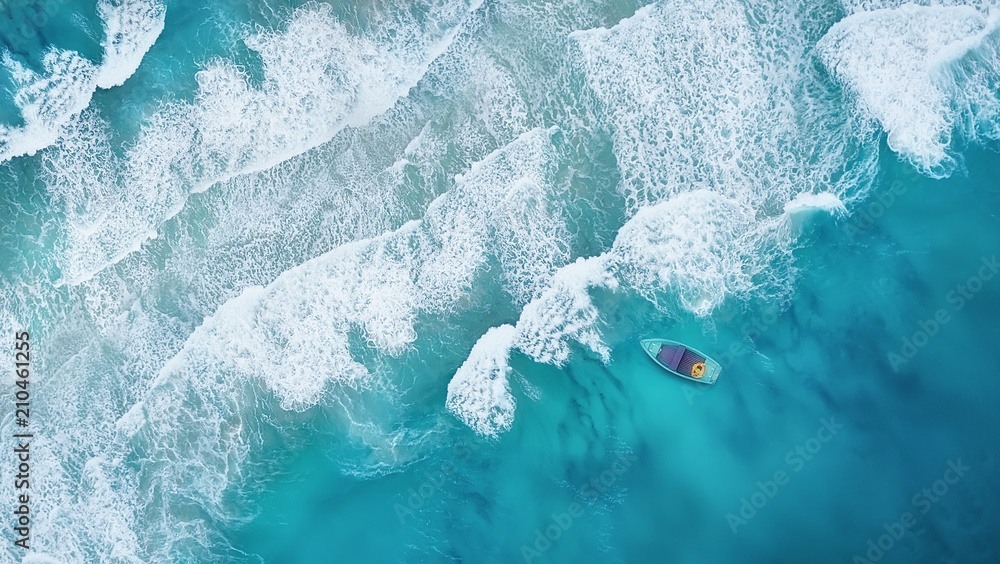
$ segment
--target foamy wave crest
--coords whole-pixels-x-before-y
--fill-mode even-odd
[[[101,0],[97,6],[98,13],[104,22],[105,39],[102,43],[104,50],[104,56],[97,78],[97,86],[104,89],[122,85],[138,68],[143,57],[155,42],[164,28],[165,14],[165,6],[157,0]]]
[[[228,302],[196,330],[182,351],[162,369],[155,390],[165,389],[173,380],[188,381],[188,372],[202,374],[200,381],[229,380],[234,372],[248,381],[261,381],[278,397],[284,409],[302,409],[316,403],[326,383],[331,380],[354,386],[368,372],[352,359],[346,336],[356,330],[375,348],[387,354],[398,354],[416,338],[413,324],[418,311],[444,312],[467,293],[476,275],[492,256],[506,272],[512,297],[530,292],[532,287],[516,285],[523,265],[504,263],[513,246],[524,246],[524,255],[534,261],[529,268],[549,271],[561,265],[562,256],[551,251],[566,244],[534,236],[547,224],[565,222],[565,218],[547,215],[560,193],[550,188],[555,157],[548,130],[534,130],[491,156],[456,181],[456,188],[435,200],[422,221],[412,221],[397,230],[383,236],[347,244],[285,272],[266,288],[251,288]]]
[[[13,99],[20,112],[25,125],[19,127],[10,127],[0,124],[0,162],[25,154],[34,154],[39,150],[55,142],[61,134],[61,127],[68,122],[71,116],[83,110],[90,102],[96,83],[97,69],[87,60],[72,51],[51,49],[42,58],[44,74],[36,73],[14,60],[8,53],[4,54],[3,63],[11,73],[18,90]]]
[[[266,364],[239,366],[243,373],[260,376],[278,396],[286,410],[315,404],[326,380],[361,377],[365,372],[351,361],[346,336],[356,329],[370,345],[387,354],[398,355],[416,338],[414,323],[418,312],[447,312],[472,288],[475,276],[495,259],[505,286],[513,298],[532,294],[548,273],[566,262],[565,241],[539,234],[565,232],[565,218],[558,208],[559,192],[552,188],[554,152],[547,130],[534,130],[475,166],[469,173],[456,179],[456,188],[433,201],[422,220],[409,222],[394,232],[371,239],[348,244],[281,274],[264,292],[250,310],[239,308],[234,314],[254,319],[252,328],[240,326],[223,338],[263,352],[262,360],[270,357],[292,359],[299,369],[284,369]]]
[[[24,126],[10,127],[0,124],[0,162],[22,155],[33,155],[66,135],[65,126],[88,105],[97,88],[109,88],[123,84],[137,69],[143,57],[163,29],[165,14],[164,5],[156,0],[102,0],[97,7],[99,16],[103,19],[105,35],[103,61],[97,66],[74,52],[52,48],[43,57],[43,73],[34,73],[5,53],[3,63],[12,74],[17,90],[13,99],[21,114]]]
[[[1000,3],[995,0],[841,0],[841,3],[849,14],[865,11],[872,11],[890,8],[897,8],[907,5],[930,6],[959,6],[972,7],[986,15],[992,10],[1000,7]]]
[[[45,339],[59,354],[36,359],[36,408],[52,416],[33,422],[32,459],[31,554],[36,555],[39,562],[78,562],[109,561],[134,563],[148,562],[141,547],[138,508],[143,506],[135,499],[135,474],[122,466],[120,442],[116,438],[113,426],[106,424],[121,415],[120,399],[129,394],[128,386],[97,349],[86,347],[78,315],[66,312],[54,329],[21,323],[15,326],[30,328],[32,339]],[[0,300],[0,320],[23,319],[19,313],[34,308],[13,300]],[[24,554],[13,545],[15,535],[9,529],[2,535],[8,547],[0,551],[0,562],[20,562]],[[13,480],[5,481],[0,490],[8,500],[15,500]],[[0,432],[14,433],[13,415],[0,422]],[[8,297],[20,293],[8,287]],[[55,301],[49,293],[49,305]],[[14,510],[7,504],[5,511]]]
[[[607,362],[610,358],[610,351],[603,342],[596,326],[598,311],[592,301],[589,290],[596,287],[617,289],[617,282],[607,268],[607,256],[586,259],[581,258],[559,270],[548,287],[534,300],[525,306],[517,323],[514,343],[517,348],[538,362],[562,366],[570,357],[570,342],[574,341],[588,348],[602,357]]]
[[[148,534],[157,539],[148,549],[155,561],[171,561],[188,545],[211,546],[214,542],[211,522],[231,522],[234,518],[232,485],[244,483],[247,461],[255,435],[259,438],[258,421],[249,410],[263,408],[267,403],[249,382],[232,375],[239,369],[251,371],[292,369],[266,357],[267,352],[283,354],[274,348],[258,349],[260,330],[254,323],[254,308],[258,306],[264,290],[252,287],[225,305],[194,332],[182,351],[164,366],[144,398],[118,421],[117,426],[142,462],[141,473],[147,484],[136,491],[139,504],[155,507],[182,503],[195,505],[200,518],[190,519],[164,511],[144,525]],[[326,357],[321,368],[329,368],[338,359]],[[324,353],[336,348],[334,344],[323,348]]]
[[[834,25],[816,46],[819,56],[828,69],[855,95],[857,103],[864,113],[877,120],[887,134],[890,148],[906,158],[922,172],[937,177],[949,175],[956,163],[948,152],[957,115],[953,102],[956,86],[945,68],[977,46],[996,25],[973,7],[904,5],[896,8],[857,12]]]
[[[33,549],[53,562],[86,561],[98,556],[105,560],[138,564],[145,561],[137,532],[140,520],[136,512],[136,499],[132,497],[135,478],[124,477],[119,460],[111,461],[102,454],[84,462],[75,494],[57,487],[39,493],[53,498],[39,510],[33,533],[37,537]],[[67,475],[66,461],[58,459],[61,447],[54,447],[51,452],[53,469],[66,473],[43,476],[39,483],[60,483]]]
[[[71,126],[78,134],[46,152],[47,187],[59,200],[82,200],[81,194],[105,190],[118,204],[105,209],[100,218],[78,216],[73,208],[64,208],[66,219],[58,259],[64,283],[78,284],[132,252],[155,234],[161,224],[181,211],[189,195],[236,175],[263,170],[329,140],[345,127],[361,125],[387,109],[421,78],[431,61],[444,50],[472,6],[467,2],[436,4],[385,8],[389,13],[369,14],[372,29],[353,30],[335,19],[329,6],[312,4],[296,11],[283,32],[264,31],[245,38],[246,45],[259,54],[263,62],[263,83],[257,87],[238,66],[222,59],[209,62],[197,75],[199,90],[193,103],[172,101],[148,118],[137,140],[120,156],[105,145],[82,147],[79,139],[100,138],[111,126],[95,113],[83,114]],[[99,180],[94,173],[95,166],[114,172]]]
[[[706,316],[728,295],[745,295],[754,287],[753,278],[763,267],[762,262],[770,257],[757,257],[759,240],[755,236],[774,221],[763,218],[758,220],[753,209],[738,201],[712,192],[699,190],[679,195],[665,202],[643,209],[619,231],[612,252],[618,273],[629,286],[655,303],[659,296],[668,295],[675,297],[682,308],[696,315]]]
[[[508,378],[511,371],[508,360],[516,328],[509,325],[502,325],[491,329],[480,338],[463,364],[449,383],[446,405],[455,415],[480,435],[494,437],[510,428],[516,403],[509,387]]]
[[[174,365],[167,380],[151,384],[168,360],[178,355],[198,325],[249,286],[267,286],[283,273],[350,240],[370,239],[423,215],[434,194],[452,187],[456,171],[466,171],[461,189],[480,190],[486,195],[469,198],[502,209],[520,203],[515,194],[505,206],[489,196],[506,194],[505,174],[522,181],[520,194],[539,200],[526,189],[540,186],[548,173],[535,163],[539,154],[551,153],[542,135],[507,158],[498,153],[471,175],[468,163],[482,160],[497,147],[493,133],[508,143],[517,136],[502,124],[511,106],[492,98],[487,107],[465,102],[491,89],[489,83],[466,89],[468,81],[507,80],[491,70],[486,76],[457,76],[441,90],[461,98],[450,104],[421,99],[422,84],[399,104],[364,127],[345,130],[332,142],[263,172],[237,177],[203,195],[196,208],[184,210],[165,237],[76,287],[47,288],[44,299],[51,309],[61,295],[72,295],[72,313],[58,310],[60,334],[31,334],[60,352],[71,342],[71,351],[47,356],[74,360],[48,380],[58,381],[59,401],[45,406],[46,421],[71,430],[51,441],[53,470],[39,476],[41,484],[52,487],[33,506],[33,531],[38,533],[38,548],[61,562],[163,562],[220,560],[227,541],[212,535],[221,526],[210,517],[241,521],[254,509],[230,502],[246,495],[247,484],[266,482],[271,473],[259,469],[260,459],[272,461],[293,447],[316,412],[284,412],[272,389],[284,389],[289,397],[310,398],[312,384],[336,391],[319,406],[345,444],[336,463],[341,473],[363,479],[394,471],[426,454],[427,444],[453,423],[436,416],[430,432],[395,410],[404,394],[383,371],[356,378],[310,380],[311,374],[263,373],[256,383],[248,369],[234,369],[208,382],[189,382],[181,369]],[[63,205],[76,210],[82,221],[97,222],[114,203],[112,167],[98,155],[87,165],[95,180],[90,191]],[[25,327],[6,315],[11,300],[41,300],[32,284],[0,279],[0,326]],[[83,152],[113,143],[109,130],[77,128],[69,134]],[[442,307],[463,306],[461,285],[447,285],[444,271],[436,291],[424,296],[431,311],[431,294]],[[204,460],[203,473],[224,472],[225,480],[198,480],[193,467],[170,465],[168,456],[201,461],[200,448],[212,451]],[[153,408],[148,415],[158,426],[146,425],[142,407],[121,422],[121,429],[139,432],[118,434],[102,422],[117,420],[128,407],[145,398]],[[211,407],[228,393],[249,400],[238,412],[225,405]],[[213,439],[239,432],[250,448],[232,448]],[[194,507],[183,519],[160,518],[162,507]],[[493,285],[499,262],[480,272],[479,284]],[[486,128],[454,109],[456,105],[491,121]],[[289,441],[259,446],[260,436],[278,434]],[[215,363],[210,357],[189,349],[182,358]],[[321,321],[308,321],[320,340],[329,327]],[[355,329],[351,335],[353,354],[366,347]],[[207,332],[210,321],[197,336],[218,339],[219,327]],[[263,419],[275,425],[259,433],[251,423]],[[452,159],[458,143],[475,150]],[[72,354],[87,342],[92,354]],[[127,454],[140,451],[148,466]],[[42,390],[40,397],[55,399],[54,391]],[[72,317],[88,320],[70,329]],[[456,136],[454,121],[467,123]],[[122,449],[122,437],[131,437],[128,450]],[[294,378],[304,378],[301,390],[294,385]],[[14,549],[12,532],[4,546]],[[513,222],[497,219],[505,230]],[[198,506],[204,497],[210,512]],[[0,500],[14,499],[2,490]]]
[[[822,192],[820,193],[802,193],[792,200],[785,204],[784,209],[785,213],[791,215],[813,211],[824,211],[834,215],[838,215],[846,213],[846,206],[835,194],[828,192]]]

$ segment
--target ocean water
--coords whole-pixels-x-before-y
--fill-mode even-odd
[[[842,2],[506,0],[315,2],[212,0],[27,0],[0,5],[0,321],[13,371],[15,332],[31,334],[30,422],[15,413],[15,378],[5,379],[0,476],[2,562],[512,562],[830,563],[1000,562],[1000,411],[1000,261],[1000,4],[990,1]],[[714,387],[676,379],[657,368],[637,345],[649,336],[675,339],[707,352],[725,367]],[[30,488],[16,487],[18,432],[30,431]],[[30,493],[30,548],[18,546],[17,511],[21,493]]]

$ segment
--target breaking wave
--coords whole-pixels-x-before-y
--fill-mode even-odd
[[[13,97],[24,125],[14,126],[0,124],[0,163],[21,155],[33,155],[66,135],[69,122],[89,105],[94,92],[99,88],[106,89],[121,85],[136,71],[143,57],[156,40],[164,28],[165,6],[157,0],[101,0],[97,5],[97,11],[104,25],[103,58],[100,64],[95,64],[75,52],[51,46],[42,58],[42,73],[33,71],[5,50],[3,64],[11,74],[17,90]]]
[[[963,80],[950,73],[948,69],[985,41],[996,41],[997,17],[987,17],[975,8],[966,6],[921,6],[909,4],[898,7],[859,11],[834,25],[817,45],[820,58],[830,70],[854,95],[863,112],[876,120],[887,133],[889,147],[907,158],[922,172],[936,177],[947,176],[957,166],[951,148],[953,133],[960,116],[959,93],[986,78],[971,76]],[[975,89],[980,93],[986,92],[985,83]],[[973,84],[963,84],[969,78]]]

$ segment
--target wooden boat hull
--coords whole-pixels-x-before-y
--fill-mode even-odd
[[[721,365],[713,359],[693,348],[675,341],[663,339],[645,339],[640,342],[643,349],[655,363],[668,372],[675,375],[698,383],[710,385],[714,384],[722,370]]]

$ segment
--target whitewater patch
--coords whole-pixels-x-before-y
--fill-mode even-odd
[[[594,258],[580,258],[556,272],[550,285],[535,299],[525,306],[517,324],[513,342],[516,347],[538,362],[561,366],[568,360],[570,353],[570,341],[576,342],[588,348],[606,360],[610,359],[610,351],[603,342],[596,326],[599,313],[589,293],[589,289],[599,287],[617,289],[617,284],[608,267],[608,256],[602,255]]]
[[[516,403],[508,384],[510,351],[518,350],[539,363],[564,366],[571,356],[574,343],[596,354],[606,364],[611,360],[610,349],[601,337],[600,313],[590,293],[594,289],[617,290],[626,289],[646,298],[667,316],[677,316],[680,311],[706,318],[729,295],[744,299],[762,288],[756,278],[790,252],[797,223],[802,215],[818,211],[836,215],[847,213],[844,204],[832,192],[802,193],[785,205],[784,214],[761,218],[752,208],[739,201],[708,190],[695,190],[677,195],[659,204],[643,207],[620,229],[611,250],[596,257],[580,258],[555,272],[548,287],[524,307],[515,326],[504,325],[489,330],[477,343],[450,383],[446,405],[450,411],[480,435],[493,438],[511,427]]]
[[[806,213],[813,211],[824,211],[833,215],[837,215],[846,213],[846,205],[834,194],[829,192],[811,193],[804,192],[798,195],[792,200],[785,204],[784,209],[784,213],[792,215]]]
[[[327,141],[344,128],[361,125],[388,109],[422,77],[431,62],[449,46],[458,27],[478,4],[459,2],[390,8],[388,13],[367,15],[374,19],[390,21],[395,34],[379,27],[369,33],[351,29],[335,19],[329,6],[312,4],[295,11],[283,32],[263,31],[246,36],[245,45],[258,54],[263,62],[263,82],[256,86],[243,69],[224,59],[211,60],[197,75],[199,89],[193,102],[169,101],[147,119],[136,141],[120,152],[101,142],[89,147],[80,140],[108,138],[112,125],[95,112],[86,111],[69,125],[74,134],[44,153],[45,184],[58,202],[82,200],[88,192],[105,192],[116,205],[105,208],[100,216],[76,214],[74,208],[64,207],[65,218],[58,259],[62,283],[77,285],[139,248],[142,243],[155,236],[161,224],[181,211],[188,196],[234,176],[264,170]]]
[[[494,437],[511,428],[516,399],[508,396],[509,356],[516,349],[539,363],[564,366],[571,356],[574,343],[592,352],[605,363],[611,362],[610,349],[600,336],[600,313],[589,291],[599,288],[614,291],[626,289],[644,297],[666,315],[677,316],[680,311],[706,318],[727,296],[746,297],[761,288],[755,278],[790,251],[796,218],[803,213],[820,211],[832,214],[844,213],[844,204],[832,193],[803,193],[786,205],[785,214],[760,218],[746,204],[708,190],[695,190],[642,209],[622,227],[610,251],[596,257],[580,258],[555,272],[548,287],[524,307],[515,326],[494,327],[479,341],[448,387],[447,408],[481,436]]]
[[[962,88],[946,68],[980,44],[997,27],[997,15],[988,17],[972,6],[921,6],[910,4],[898,7],[856,12],[835,24],[819,42],[816,47],[819,58],[829,70],[852,94],[857,105],[864,114],[877,121],[888,134],[888,144],[891,149],[907,159],[920,171],[934,177],[948,176],[957,164],[949,150],[958,115],[954,102]]]
[[[665,0],[649,5],[612,27],[573,32],[576,52],[590,88],[602,105],[601,117],[613,135],[614,149],[631,212],[679,193],[697,189],[708,189],[773,210],[801,191],[829,189],[830,178],[843,168],[850,124],[833,122],[830,117],[837,114],[824,93],[817,89],[807,53],[804,14],[793,10],[771,10],[762,5],[751,24],[746,6],[731,0],[702,0],[687,2]]]
[[[35,73],[5,52],[2,63],[11,74],[17,90],[13,98],[24,122],[24,126],[14,127],[0,124],[0,163],[22,155],[31,155],[51,145],[66,134],[65,126],[88,105],[97,88],[106,89],[121,85],[135,72],[145,54],[164,28],[165,6],[157,0],[101,0],[96,7],[103,22],[105,36],[102,42],[104,50],[102,63],[95,65],[75,52],[51,47],[42,57],[43,73]]]
[[[484,436],[495,436],[509,429],[512,423],[516,402],[510,391],[508,380],[511,370],[508,359],[516,329],[509,325],[502,325],[491,329],[481,337],[448,385],[447,407],[476,432]]]
[[[906,5],[929,6],[939,6],[950,7],[961,6],[974,8],[984,15],[988,15],[990,11],[1000,6],[995,0],[840,0],[848,14],[852,14],[865,11],[869,12],[881,9],[889,9],[898,8]]]
[[[176,356],[197,326],[206,325],[196,338],[210,337],[208,315],[223,316],[222,306],[248,285],[265,287],[284,272],[351,239],[367,239],[398,228],[406,219],[423,215],[433,195],[452,188],[456,171],[489,194],[508,185],[498,159],[486,157],[496,148],[494,138],[512,142],[523,123],[506,124],[510,78],[496,65],[485,73],[437,82],[434,101],[423,99],[427,83],[364,127],[345,130],[330,143],[260,173],[233,178],[200,197],[197,206],[186,208],[159,240],[77,286],[48,289],[47,304],[57,301],[50,294],[70,294],[75,314],[87,320],[63,339],[84,340],[99,354],[74,356],[72,366],[52,377],[69,389],[52,409],[63,428],[108,428],[94,421],[114,421],[143,398],[167,360]],[[61,435],[53,457],[63,461],[48,480],[80,501],[52,498],[55,507],[45,506],[49,552],[63,561],[95,560],[112,553],[124,561],[176,561],[180,554],[218,554],[227,544],[213,532],[223,522],[240,521],[252,512],[231,504],[256,483],[270,483],[271,474],[259,472],[247,478],[262,458],[273,461],[288,445],[259,445],[258,414],[296,439],[315,412],[333,413],[338,437],[345,437],[337,464],[344,475],[365,479],[404,468],[412,459],[426,457],[428,439],[417,442],[420,425],[391,420],[403,391],[389,386],[385,369],[336,385],[328,379],[317,410],[285,412],[265,381],[250,380],[187,382],[181,368],[173,367],[169,379],[154,386],[171,401],[147,404],[158,426],[147,425],[142,408],[100,436]],[[66,204],[81,216],[97,222],[115,204],[112,166],[94,158],[95,179],[107,174],[110,183],[94,182],[85,196]],[[509,171],[520,183],[503,203],[492,197],[468,197],[489,202],[495,210],[549,203],[531,193],[536,182],[512,164]],[[74,137],[82,152],[113,143],[106,129],[82,129]],[[197,447],[225,454],[202,458],[204,466],[170,466],[171,450],[179,445],[179,456],[197,460]],[[175,519],[162,512],[201,499],[204,490],[211,516],[197,507],[198,518],[187,512]],[[96,452],[110,461],[93,464],[104,473],[104,481],[82,479],[80,467]],[[302,389],[321,381],[312,374],[277,375],[273,385],[295,390],[294,378],[302,378]],[[123,479],[128,476],[153,477],[162,471],[165,487],[152,492]],[[503,299],[504,289],[494,286],[500,258],[477,273],[480,286],[488,271],[492,298]],[[532,142],[514,156],[527,165],[552,149]],[[423,296],[447,306],[462,306],[467,296],[457,292],[455,302],[443,292]],[[532,284],[520,287],[512,271],[507,292],[530,295]],[[356,354],[368,338],[352,329],[350,351]],[[455,426],[450,417],[438,415],[436,435]],[[535,248],[535,256],[546,256],[566,243]],[[85,371],[114,374],[107,380],[86,380]],[[501,83],[494,96],[481,102],[493,79]],[[246,402],[246,409],[232,411],[227,396]],[[311,327],[320,339],[327,327],[319,320]],[[235,431],[248,438],[246,444],[226,439]],[[540,267],[538,261],[528,261],[521,273]],[[249,370],[234,367],[229,375],[246,376]],[[13,284],[12,297],[30,286]],[[96,398],[91,390],[108,391],[108,398]],[[467,163],[487,159],[474,172]],[[529,227],[553,232],[537,220]],[[476,52],[471,66],[488,59]],[[205,478],[218,468],[224,479]],[[248,307],[256,303],[251,292],[243,306]],[[372,359],[371,351],[356,355]],[[352,419],[340,418],[342,408]]]
[[[97,11],[104,23],[105,37],[101,44],[104,49],[104,57],[97,76],[96,83],[99,88],[106,89],[122,85],[138,68],[142,59],[155,42],[164,28],[166,8],[163,4],[154,0],[101,0],[97,6]]]
[[[41,58],[44,74],[35,72],[11,57],[9,53],[4,53],[3,64],[11,74],[17,89],[14,100],[24,122],[22,127],[10,127],[0,123],[0,162],[25,154],[31,155],[56,141],[62,132],[61,127],[68,122],[71,116],[80,112],[89,105],[96,83],[97,69],[87,60],[72,51],[51,49]]]

